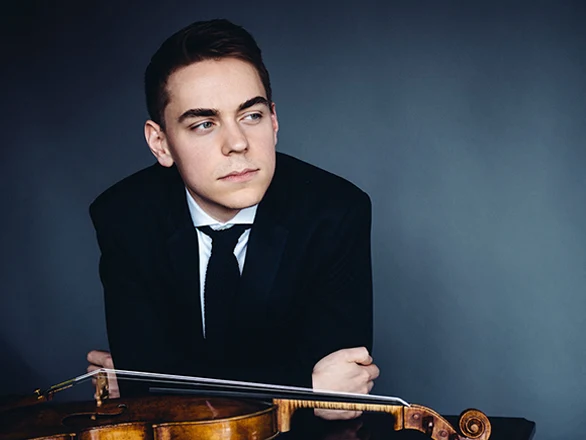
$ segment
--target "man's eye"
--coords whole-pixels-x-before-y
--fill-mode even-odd
[[[192,125],[191,130],[196,130],[200,129],[205,130],[212,128],[213,124],[211,121],[205,121],[201,123],[193,126]]]
[[[256,121],[260,120],[262,118],[262,114],[258,113],[252,113],[247,115],[246,115],[245,119],[249,120]]]

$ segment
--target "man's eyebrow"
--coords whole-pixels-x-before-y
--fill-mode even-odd
[[[267,99],[261,96],[257,96],[255,97],[250,99],[241,104],[238,108],[238,111],[241,111],[251,107],[257,104],[263,104],[270,108],[270,105]]]
[[[196,109],[190,109],[186,111],[178,118],[178,122],[181,123],[187,119],[191,118],[204,117],[215,117],[219,115],[219,110],[215,109],[198,108]],[[239,112],[246,109],[251,107],[257,104],[263,104],[270,108],[270,105],[267,99],[261,96],[257,96],[250,99],[239,105],[238,110]]]
[[[203,117],[212,117],[220,115],[218,109],[210,109],[199,108],[195,109],[190,109],[186,111],[178,118],[178,122],[181,123],[186,119],[190,118]]]

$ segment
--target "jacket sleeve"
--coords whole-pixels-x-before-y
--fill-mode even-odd
[[[311,376],[314,366],[320,359],[333,352],[344,348],[365,347],[372,353],[373,337],[373,304],[371,254],[371,203],[369,197],[361,191],[358,197],[342,209],[338,210],[333,221],[332,216],[317,231],[311,252],[319,261],[308,278],[305,291],[295,293],[297,315],[294,323],[296,329],[277,345],[281,347],[273,362],[274,367],[272,380],[276,383],[280,383],[311,387]]]
[[[147,273],[144,268],[153,266],[151,261],[147,265],[143,260],[150,257],[153,252],[145,249],[147,245],[129,237],[128,225],[122,227],[119,221],[92,205],[90,209],[90,215],[93,221],[101,254],[99,265],[99,273],[103,287],[107,330],[110,349],[116,369],[171,373],[183,373],[181,366],[188,363],[189,351],[177,341],[164,337],[170,333],[165,330],[165,315],[172,305],[159,282],[151,273]],[[144,390],[135,383],[122,381],[120,385],[122,393],[126,395],[131,392]]]

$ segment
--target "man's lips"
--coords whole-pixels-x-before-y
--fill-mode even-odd
[[[246,181],[252,178],[260,169],[246,169],[232,172],[224,176],[219,178],[219,180],[228,181],[238,182],[242,181]]]

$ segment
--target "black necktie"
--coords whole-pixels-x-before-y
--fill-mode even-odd
[[[240,237],[251,225],[236,224],[230,228],[216,231],[207,226],[197,228],[212,239],[212,249],[206,272],[204,287],[205,327],[206,339],[223,339],[231,330],[237,310],[237,295],[240,279],[240,272],[237,259],[234,254],[234,249]]]

